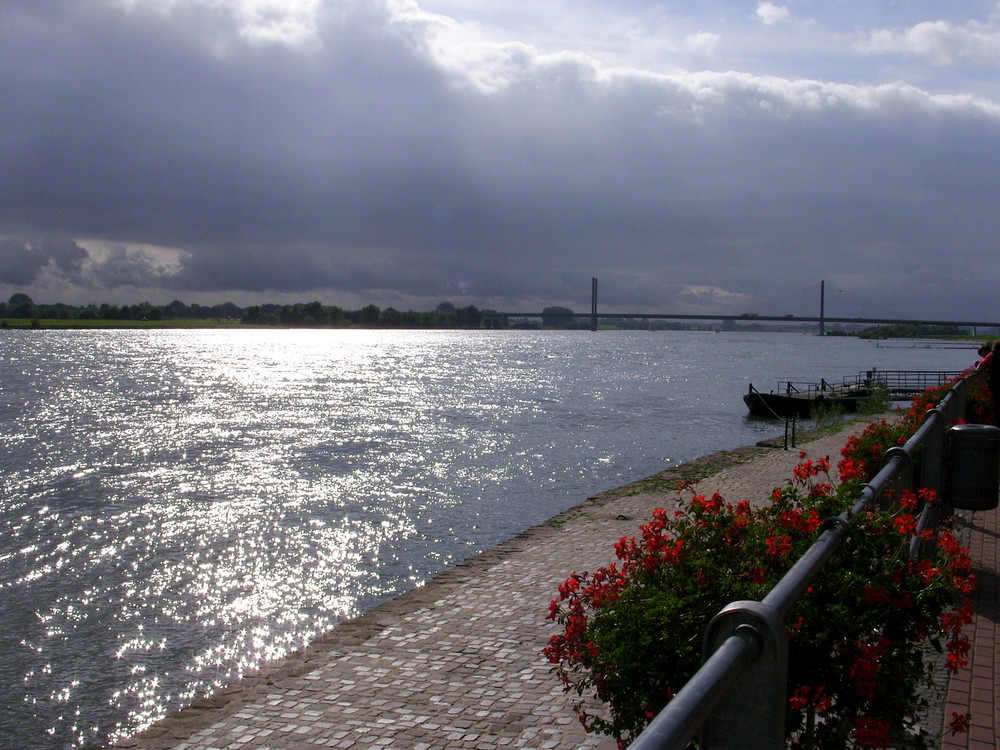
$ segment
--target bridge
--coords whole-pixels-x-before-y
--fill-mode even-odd
[[[592,278],[591,311],[588,313],[565,313],[558,317],[591,320],[591,330],[597,330],[598,318],[695,321],[811,323],[819,323],[819,334],[824,336],[826,323],[837,323],[871,325],[918,325],[951,326],[965,328],[1000,328],[1000,322],[973,321],[923,320],[866,317],[846,317],[826,316],[825,311],[825,281],[820,281],[820,316],[803,316],[789,315],[775,316],[752,314],[676,314],[598,313],[597,302],[598,278]],[[551,314],[535,313],[501,313],[506,318],[536,318],[551,317]]]
[[[976,328],[985,327],[1000,327],[1000,322],[976,321],[927,320],[864,317],[810,316],[800,316],[790,315],[774,316],[751,314],[655,314],[633,313],[572,313],[558,316],[577,319],[589,319],[593,322],[595,318],[608,319],[625,319],[711,321],[807,323],[819,323],[822,330],[826,323],[837,323],[879,325],[937,325]],[[509,318],[534,318],[551,317],[551,314],[510,312],[501,314]]]

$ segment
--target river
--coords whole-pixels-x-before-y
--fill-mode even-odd
[[[975,361],[975,350],[915,342],[886,346],[847,338],[775,333],[475,331],[148,331],[38,331],[0,331],[0,435],[2,478],[0,560],[0,702],[0,749],[37,750],[104,746],[308,642],[313,637],[593,494],[711,452],[746,445],[781,433],[782,425],[749,418],[741,398],[750,383],[769,391],[781,380],[837,380],[869,368],[960,370]]]

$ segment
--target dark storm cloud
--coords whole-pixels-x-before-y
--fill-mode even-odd
[[[3,88],[17,104],[4,115],[4,131],[12,137],[4,149],[4,170],[11,188],[2,206],[7,220],[28,219],[109,237],[183,243],[200,240],[280,239],[290,230],[298,240],[330,225],[361,225],[381,200],[391,203],[424,170],[420,152],[428,135],[426,123],[410,134],[396,116],[409,120],[434,101],[412,60],[397,68],[384,49],[388,42],[333,27],[319,53],[298,52],[279,46],[252,48],[226,35],[207,11],[164,17],[154,11],[123,13],[109,10],[52,23],[5,12]]]
[[[396,290],[417,297],[464,292],[481,298],[586,300],[591,275],[601,277],[605,303],[670,308],[678,301],[722,303],[733,295],[690,290],[714,287],[765,301],[781,286],[838,278],[881,299],[893,295],[913,315],[913,287],[940,272],[951,275],[951,287],[992,300],[999,272],[984,263],[995,247],[1000,179],[990,160],[1000,141],[1000,107],[987,101],[929,95],[902,85],[869,88],[726,73],[661,75],[602,70],[581,56],[542,56],[520,45],[435,48],[432,23],[398,11],[406,3],[325,3],[316,26],[293,43],[251,41],[222,3],[137,4],[128,12],[108,3],[0,3],[0,140],[0,237],[70,235],[80,240],[155,245],[180,251],[180,267],[167,267],[145,254],[118,250],[94,259],[85,272],[41,255],[35,245],[5,245],[6,284],[30,284],[47,264],[94,287],[159,286],[174,290],[284,292]]]
[[[90,256],[86,251],[71,240],[51,238],[32,243],[9,239],[0,239],[0,283],[26,286],[38,281],[42,274],[47,272],[73,281],[77,280],[82,264]]]

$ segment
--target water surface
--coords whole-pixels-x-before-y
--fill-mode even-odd
[[[2,470],[0,577],[3,628],[0,632],[0,747],[53,749],[107,744],[206,694],[446,568],[604,490],[697,456],[778,435],[782,426],[748,418],[741,398],[750,382],[767,391],[779,380],[839,379],[863,369],[960,369],[974,361],[973,349],[881,348],[853,339],[801,335],[659,332],[136,331],[7,331],[0,333],[0,438]]]

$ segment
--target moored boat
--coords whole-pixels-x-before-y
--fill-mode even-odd
[[[815,408],[838,407],[848,412],[856,411],[860,403],[869,395],[866,389],[854,389],[841,391],[812,389],[804,391],[788,391],[784,393],[765,393],[757,390],[751,384],[749,392],[743,398],[751,414],[757,416],[771,418],[809,418]]]
[[[939,386],[957,377],[960,373],[940,371],[881,371],[871,368],[834,385],[822,379],[818,382],[798,382],[788,381],[779,384],[778,390],[765,393],[750,384],[748,393],[742,397],[752,415],[769,418],[809,418],[815,408],[836,407],[848,412],[856,412],[866,399],[877,393],[892,401],[908,400],[930,388]]]

